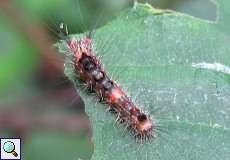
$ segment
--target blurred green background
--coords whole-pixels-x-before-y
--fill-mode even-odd
[[[61,22],[68,24],[70,33],[79,33],[93,28],[98,23],[97,27],[104,25],[114,18],[123,9],[133,5],[133,0],[33,0],[1,0],[0,3],[0,137],[21,137],[23,141],[23,158],[36,160],[41,159],[48,160],[53,159],[57,160],[70,159],[90,159],[93,152],[93,145],[90,138],[92,133],[90,126],[88,117],[84,114],[84,103],[68,80],[63,74],[63,58],[56,51],[52,44],[58,41],[58,27]],[[213,3],[208,0],[144,0],[141,2],[146,2],[151,3],[154,7],[171,9],[198,17],[207,20],[215,21],[217,8]]]

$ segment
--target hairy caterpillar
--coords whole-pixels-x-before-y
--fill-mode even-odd
[[[63,40],[68,48],[68,52],[73,56],[73,61],[75,72],[83,83],[86,84],[87,88],[90,92],[95,92],[100,101],[106,102],[108,106],[108,110],[116,114],[117,114],[117,120],[119,123],[126,124],[127,128],[131,130],[133,134],[137,141],[143,142],[145,140],[149,140],[155,136],[153,130],[155,126],[154,122],[151,120],[150,116],[146,114],[138,108],[116,82],[109,77],[105,69],[103,68],[99,58],[96,55],[95,51],[91,37],[92,35],[92,31],[82,39],[77,39],[69,37],[68,34],[67,27],[63,24],[61,24],[60,28],[65,35],[65,39]]]

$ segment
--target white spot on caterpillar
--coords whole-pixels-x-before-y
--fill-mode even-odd
[[[197,68],[207,69],[219,72],[226,73],[226,74],[230,74],[230,67],[227,66],[220,63],[215,63],[217,62],[213,63],[209,63],[204,62],[200,63],[192,63],[192,67]]]

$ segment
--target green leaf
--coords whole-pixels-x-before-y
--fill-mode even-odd
[[[141,109],[149,113],[156,123],[161,128],[157,132],[157,136],[152,142],[148,142],[141,144],[136,143],[133,137],[122,127],[115,123],[115,117],[111,114],[105,112],[106,106],[96,102],[93,95],[86,94],[83,89],[79,89],[81,95],[85,101],[85,109],[90,118],[93,131],[93,142],[95,146],[92,160],[109,160],[107,159],[119,160],[123,159],[130,160],[136,159],[141,160],[169,160],[173,159],[180,160],[202,160],[207,159],[212,160],[223,159],[229,159],[230,155],[230,49],[229,45],[230,39],[230,30],[228,18],[230,14],[229,6],[230,2],[226,0],[219,0],[219,19],[215,22],[203,20],[175,12],[155,9],[148,5],[138,4],[133,8],[125,10],[117,18],[107,25],[97,30],[94,40],[97,50],[97,55],[102,57],[101,59],[108,72],[135,101]],[[77,88],[79,85],[75,80],[74,70],[73,65],[67,63],[66,64],[66,75],[75,82]],[[103,54],[101,45],[104,40],[107,51]],[[83,35],[73,35],[77,38],[81,38]],[[63,44],[59,47],[63,51]]]

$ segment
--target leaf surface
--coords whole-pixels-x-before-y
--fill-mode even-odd
[[[93,142],[95,146],[92,160],[109,160],[107,159],[120,160],[122,159],[129,160],[169,160],[173,159],[180,160],[202,160],[206,159],[213,160],[227,160],[230,156],[230,51],[229,43],[230,41],[230,27],[228,19],[230,12],[230,2],[226,0],[218,0],[219,14],[218,20],[214,22],[203,20],[179,13],[165,10],[158,10],[146,4],[138,4],[133,8],[128,9],[123,12],[114,20],[102,28],[98,29],[93,39],[97,50],[96,54],[103,57],[101,59],[108,72],[121,86],[135,102],[140,108],[149,113],[159,127],[157,132],[158,136],[151,142],[147,142],[143,144],[137,144],[132,136],[122,127],[115,123],[115,117],[111,114],[105,112],[106,105],[97,103],[93,95],[86,94],[83,89],[78,89],[85,102],[85,109],[90,118],[93,131]],[[75,80],[74,69],[72,65],[66,63],[66,74],[78,87],[78,83]],[[80,39],[83,35],[72,35]],[[63,50],[63,45],[59,46]]]

